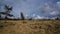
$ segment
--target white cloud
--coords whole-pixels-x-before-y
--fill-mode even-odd
[[[57,13],[54,11],[49,14],[54,15]]]
[[[24,15],[27,17],[28,17],[28,15]]]
[[[36,15],[37,14],[33,14],[32,17],[35,17]]]
[[[33,18],[35,19],[44,19],[45,17],[37,15],[35,15],[37,16]]]
[[[52,11],[54,12],[50,12],[50,15],[58,15],[60,13],[57,11]]]
[[[56,4],[59,10],[60,10],[60,2],[57,2]]]
[[[59,2],[56,3],[59,4],[60,4],[60,0]]]
[[[38,14],[36,18],[37,19],[42,19],[42,16],[41,18]]]

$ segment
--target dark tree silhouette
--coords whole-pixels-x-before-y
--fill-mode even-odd
[[[12,10],[12,7],[5,5],[5,9],[10,10]]]
[[[58,16],[56,19],[55,17],[55,20],[59,20]]]
[[[5,19],[8,19],[7,16],[12,17],[13,15],[9,13],[12,11],[12,7],[5,5],[5,7],[6,11],[4,12],[0,12],[0,14],[1,14],[5,15]],[[1,17],[1,16],[0,15],[0,17]]]
[[[25,19],[23,13],[21,11],[21,19],[24,20]]]
[[[0,15],[0,20],[1,18],[1,13]]]

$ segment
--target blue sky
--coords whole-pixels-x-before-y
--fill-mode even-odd
[[[16,18],[20,17],[20,12],[23,12],[25,16],[25,18],[26,18],[30,17],[28,18],[33,17],[35,19],[43,19],[47,18],[45,19],[51,18],[52,19],[53,18],[60,17],[60,0],[0,0],[0,11],[4,11],[4,5],[8,5],[13,7],[13,11],[10,13],[13,14],[15,17]]]

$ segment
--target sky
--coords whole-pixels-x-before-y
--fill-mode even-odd
[[[16,17],[13,18],[18,18],[20,17],[20,14],[22,11],[26,19],[27,18],[31,18],[32,17],[34,19],[53,19],[57,17],[60,17],[60,0],[0,0],[0,13],[2,11],[6,11],[4,9],[4,5],[8,5],[13,7],[13,11],[12,9],[11,14],[12,14]],[[10,17],[12,18],[14,17]]]

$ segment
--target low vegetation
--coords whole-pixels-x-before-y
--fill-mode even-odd
[[[60,20],[0,20],[0,34],[60,34]]]

